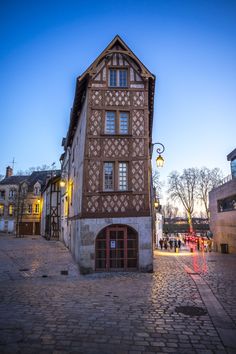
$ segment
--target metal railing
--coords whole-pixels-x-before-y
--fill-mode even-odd
[[[233,179],[233,178],[231,174],[225,177],[220,181],[219,182],[217,185],[212,188],[212,190],[217,188],[229,182]]]

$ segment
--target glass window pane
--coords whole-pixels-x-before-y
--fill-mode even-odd
[[[114,170],[113,163],[109,162],[108,162],[106,163],[104,163],[104,190],[113,190],[114,182],[114,175],[113,168]]]
[[[119,163],[119,190],[127,190],[127,163],[123,162],[121,163]]]
[[[127,71],[126,69],[122,70],[120,68],[119,73],[119,86],[122,87],[127,87]]]
[[[117,85],[117,71],[114,69],[110,69],[109,71],[110,75],[110,79],[109,86],[114,87],[118,86]]]
[[[120,123],[119,129],[119,133],[122,134],[128,134],[128,121],[129,119],[128,112],[120,112],[120,119],[119,123]]]
[[[105,133],[108,134],[115,134],[115,112],[109,111],[107,112],[106,113],[105,129]]]

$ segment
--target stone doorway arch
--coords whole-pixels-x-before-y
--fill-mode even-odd
[[[126,225],[111,225],[106,227],[100,231],[96,238],[95,253],[95,271],[133,271],[138,269],[138,233],[132,228]]]

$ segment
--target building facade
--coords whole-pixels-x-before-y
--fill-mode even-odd
[[[13,171],[8,165],[6,172],[6,176],[0,183],[0,231],[4,232],[13,233],[17,235],[40,235],[41,207],[42,209],[41,192],[45,184],[47,179],[51,177],[51,171],[34,171],[31,175],[17,176],[13,176]]]
[[[213,189],[209,194],[210,223],[210,228],[213,234],[214,246],[216,251],[220,251],[222,247],[221,245],[226,243],[229,253],[236,253],[236,148],[226,157],[231,164],[231,175],[226,178],[222,182],[218,187]]]
[[[41,201],[42,199],[41,206],[41,236],[45,237],[48,240],[59,240],[60,238],[61,225],[60,221],[61,209],[61,201],[60,172],[56,171],[55,175],[48,180],[45,186],[42,191],[41,196]]]
[[[153,229],[151,191],[151,142],[155,77],[142,63],[128,47],[120,37],[116,36],[108,46],[77,80],[75,96],[67,136],[63,139],[64,153],[62,157],[62,176],[66,184],[62,191],[62,228],[61,237],[71,250],[80,267],[82,274],[95,271],[128,270],[152,271],[153,263]]]

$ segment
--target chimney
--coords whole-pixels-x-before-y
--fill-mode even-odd
[[[7,166],[6,171],[6,176],[4,177],[8,178],[6,177],[11,177],[13,174],[13,169],[9,166]]]

